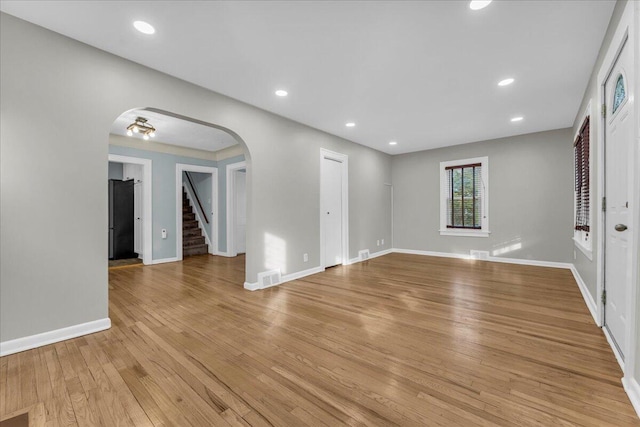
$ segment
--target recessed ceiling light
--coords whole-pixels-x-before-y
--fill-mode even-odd
[[[353,122],[348,122],[344,125],[347,127],[355,127],[355,123]]]
[[[135,21],[133,24],[136,29],[140,32],[144,34],[150,35],[155,33],[155,28],[150,24],[144,21]]]
[[[511,118],[511,122],[518,122],[523,120],[523,117],[521,116],[517,116],[519,117],[515,117]]]
[[[488,6],[492,1],[493,0],[472,0],[469,5],[470,9],[475,10],[479,10],[484,8]]]
[[[514,78],[506,78],[508,79],[501,80],[498,84],[498,86],[506,86],[511,84],[515,81]]]
[[[289,93],[285,90],[280,89],[275,91],[275,94],[280,97],[286,97],[288,94]]]
[[[390,144],[388,145],[393,145],[391,146],[396,145],[397,145],[397,142],[396,141],[392,141],[388,143]]]

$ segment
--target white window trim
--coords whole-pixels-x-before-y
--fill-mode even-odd
[[[488,157],[481,157],[457,160],[440,162],[440,229],[439,231],[441,236],[478,237],[489,237],[490,233],[489,228],[489,187],[488,170],[489,166]],[[479,230],[465,229],[455,229],[447,228],[447,206],[446,202],[447,198],[447,176],[446,167],[457,166],[474,163],[481,163],[482,170],[481,175],[482,179],[485,184],[483,191],[483,206],[485,214],[482,218],[482,228]]]
[[[574,246],[578,248],[589,260],[593,260],[593,231],[588,232],[573,229],[573,236]],[[589,145],[589,225],[592,229],[593,219],[592,221],[593,211],[593,195],[594,191],[593,180],[593,148],[594,144],[593,123],[590,119],[589,128],[589,136],[590,138]],[[572,143],[576,141],[583,123],[588,116],[595,117],[591,113],[591,108],[592,102],[590,100],[586,108],[579,121],[579,126],[573,137]],[[574,206],[573,213],[573,218],[572,227],[575,227],[576,213],[576,197],[575,184],[574,182],[573,201]],[[575,179],[575,146],[574,149],[574,181]]]

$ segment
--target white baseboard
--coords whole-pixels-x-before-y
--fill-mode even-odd
[[[619,365],[623,373],[624,371],[625,373],[625,365],[624,360],[619,351],[616,345],[607,328],[608,327],[601,327],[602,330],[610,346]]]
[[[640,417],[640,386],[634,378],[626,376],[622,378],[622,383],[625,390],[638,416]]]
[[[244,288],[248,290],[253,291],[261,289],[266,289],[270,287],[277,286],[287,282],[302,278],[311,275],[319,273],[324,271],[325,269],[319,266],[305,270],[284,275],[281,276],[281,280],[279,283],[266,287],[262,287],[257,283],[244,282]]]
[[[258,283],[256,282],[257,283],[244,282],[244,289],[251,291],[254,291],[260,289],[260,287]]]
[[[109,318],[105,318],[97,320],[42,333],[12,340],[3,342],[0,342],[0,357],[32,349],[62,341],[93,333],[105,330],[111,328],[111,322]]]
[[[152,260],[152,264],[161,264],[163,263],[176,262],[180,260],[176,257],[171,257],[173,258],[157,259]]]
[[[597,313],[597,305],[589,291],[586,284],[583,280],[576,268],[572,264],[571,271],[587,306],[597,326],[602,327],[601,323],[598,318]]]
[[[219,251],[216,254],[216,255],[224,257],[234,257],[238,255],[233,255],[227,252],[223,252]]]
[[[367,259],[367,260],[386,255],[391,253],[395,250],[391,249],[386,249],[388,250],[377,251],[379,252],[370,253],[368,258]],[[360,258],[362,257],[357,257],[349,260],[349,264],[352,264],[365,261]]]
[[[497,262],[515,264],[547,267],[568,269],[572,268],[572,264],[568,263],[522,259],[497,257],[490,256],[485,260],[473,258],[469,255],[452,253],[405,249],[393,248],[392,252],[397,253],[421,255],[452,258],[463,259],[473,259],[479,261]]]
[[[567,269],[571,269],[573,264],[569,263],[565,263],[548,261],[543,261],[523,259],[519,259],[498,257],[493,257],[491,256],[485,261],[506,263],[523,265],[536,266],[555,268]]]
[[[394,253],[408,254],[429,256],[440,257],[454,258],[461,259],[471,259],[470,255],[466,255],[450,253],[438,252],[419,250],[393,248],[391,251]]]

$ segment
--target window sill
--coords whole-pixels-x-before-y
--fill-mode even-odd
[[[449,229],[440,230],[440,236],[449,236],[470,237],[489,237],[490,231],[480,230],[461,230]]]
[[[587,248],[582,240],[576,239],[575,237],[571,239],[574,241],[574,246],[577,248],[591,261],[593,260],[593,252],[591,248]]]

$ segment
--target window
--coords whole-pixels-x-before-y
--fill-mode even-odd
[[[581,249],[585,249],[591,252],[590,226],[590,118],[587,114],[574,141],[574,190],[575,200],[574,204],[575,208],[574,223],[574,239]]]
[[[626,91],[625,87],[624,78],[622,74],[620,74],[617,79],[614,93],[613,104],[613,109],[612,114],[615,114],[619,108],[624,102],[626,99]]]
[[[446,235],[488,237],[488,157],[443,162],[440,163],[441,177],[441,214],[440,235]]]

